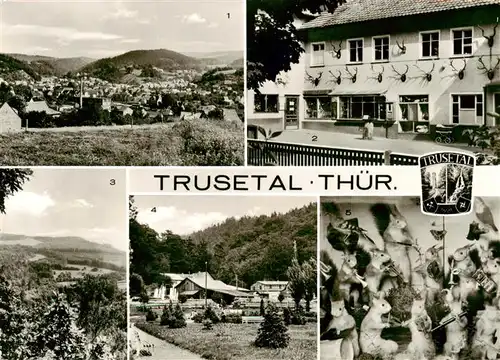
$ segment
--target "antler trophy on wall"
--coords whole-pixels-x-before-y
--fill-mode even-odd
[[[333,81],[338,85],[340,85],[342,80],[342,74],[340,70],[337,70],[338,74],[339,75],[336,75],[331,71],[328,72],[332,75],[333,78]]]
[[[455,72],[460,80],[463,80],[465,73],[465,71],[467,63],[465,59],[462,59],[463,63],[463,67],[459,70],[453,66],[453,60],[450,61],[450,65],[451,67]]]
[[[374,69],[374,68],[372,63],[371,68],[372,72],[377,75],[369,78],[377,80],[380,84],[383,80],[383,74],[385,69],[383,65],[381,65],[381,71],[376,72]]]
[[[479,70],[483,71],[483,74],[486,74],[489,80],[492,80],[494,78],[496,70],[500,64],[500,59],[498,56],[497,59],[497,63],[493,66],[491,66],[491,60],[490,63],[490,67],[488,67],[484,64],[483,60],[483,56],[481,56],[478,60],[479,64],[478,69]]]
[[[306,76],[306,80],[310,82],[312,85],[317,86],[318,86],[321,80],[322,74],[324,72],[319,72],[318,76],[316,77],[311,76],[307,71],[305,72]]]
[[[402,82],[405,82],[407,78],[407,74],[409,70],[409,66],[408,65],[404,65],[406,66],[406,70],[404,72],[400,73],[394,66],[395,65],[391,65],[391,66],[393,70],[398,76],[397,78]]]
[[[399,49],[401,54],[406,54],[406,47],[404,43],[404,38],[401,43],[401,45],[396,39],[396,44]]]
[[[337,57],[335,58],[339,59],[341,58],[342,42],[343,44],[342,39],[338,45],[338,49],[337,47],[332,41],[331,44],[332,50],[331,52],[332,56]]]
[[[494,40],[496,35],[496,30],[498,26],[499,20],[498,16],[496,22],[496,23],[493,29],[493,34],[488,36],[485,35],[485,30],[480,26],[477,27],[482,31],[482,35],[486,40],[487,38],[487,43],[490,49],[491,48],[492,48],[494,44]]]
[[[430,71],[426,71],[422,69],[417,64],[414,66],[424,74],[422,75],[425,80],[429,82],[432,80],[432,72],[433,72],[435,68],[435,64],[433,61],[432,66],[432,67]]]
[[[348,72],[349,78],[352,82],[353,83],[355,83],[357,79],[358,67],[354,68],[354,72],[351,72],[347,66],[345,67],[347,74]]]

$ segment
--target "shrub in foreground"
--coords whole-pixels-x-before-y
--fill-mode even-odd
[[[151,322],[156,320],[158,316],[157,315],[153,310],[149,309],[148,310],[146,314],[146,321]]]
[[[243,131],[239,134],[220,127],[218,124],[211,123],[208,121],[195,121],[185,120],[177,124],[172,128],[181,136],[183,145],[185,158],[185,165],[195,164],[198,166],[226,166],[231,165],[233,166],[244,165],[244,144]]]
[[[208,319],[209,320],[213,323],[216,324],[220,322],[221,320],[221,318],[219,316],[211,306],[208,306],[205,311],[204,314],[204,319]]]
[[[213,322],[211,320],[207,319],[206,318],[203,322],[203,330],[212,330],[213,328]]]

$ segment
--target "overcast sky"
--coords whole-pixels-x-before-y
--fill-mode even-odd
[[[299,208],[317,201],[315,197],[242,196],[135,196],[135,204],[138,208],[138,221],[147,224],[159,233],[169,230],[180,235],[186,235],[206,228],[221,222],[230,217],[234,217],[268,215],[275,211],[279,213],[285,213],[294,208]],[[151,212],[152,208],[156,208],[156,212]]]
[[[69,57],[82,56],[94,58],[114,56],[131,50],[163,48],[181,52],[244,51],[244,4],[241,0],[183,1],[138,1],[130,2],[114,0],[108,1],[89,0],[81,1],[68,0],[48,1],[5,0],[0,2],[1,26],[2,40],[0,44],[0,52],[34,54],[59,57]]]
[[[12,234],[22,234],[32,236],[75,236],[82,237],[90,241],[109,244],[121,250],[126,250],[128,246],[128,206],[125,194],[125,171],[117,169],[36,169],[31,180],[25,184],[23,190],[8,198],[6,202],[6,215],[0,215],[0,228],[2,232]],[[116,184],[112,187],[109,179],[115,179]]]

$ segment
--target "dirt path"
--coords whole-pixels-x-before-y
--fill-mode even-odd
[[[151,347],[146,348],[151,351],[152,355],[151,357],[138,357],[138,359],[165,360],[203,360],[201,357],[186,350],[180,348],[146,333],[132,325],[130,329],[131,333],[131,339],[137,339],[138,334],[141,344],[142,345],[148,344],[149,345],[155,345]]]

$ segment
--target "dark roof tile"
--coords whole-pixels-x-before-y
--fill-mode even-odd
[[[306,23],[300,28],[305,29],[318,28],[344,24],[361,22],[380,19],[386,19],[405,16],[460,9],[490,5],[500,5],[500,0],[348,0],[345,4],[341,5],[334,13],[323,13],[313,20]]]

